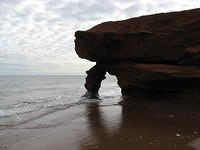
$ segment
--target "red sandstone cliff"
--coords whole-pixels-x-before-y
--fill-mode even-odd
[[[77,31],[75,34],[76,38],[75,43],[75,49],[79,57],[97,62],[97,64],[101,64],[100,68],[97,66],[90,74],[90,70],[87,79],[91,86],[87,87],[87,81],[86,84],[86,88],[90,91],[97,85],[90,83],[101,83],[95,80],[100,73],[103,77],[106,71],[117,77],[119,86],[122,88],[122,95],[138,95],[138,93],[146,94],[152,96],[159,94],[164,95],[169,95],[171,94],[180,95],[184,92],[189,93],[200,90],[200,43],[200,9],[194,9],[185,11],[168,13],[164,13],[153,15],[139,17],[121,21],[111,22],[106,22],[98,25],[86,31]]]

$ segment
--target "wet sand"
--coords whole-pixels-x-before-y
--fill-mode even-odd
[[[92,103],[80,105],[50,115],[17,127],[18,128],[6,129],[0,132],[0,143],[1,147],[6,146],[6,150],[88,150],[134,150],[132,149],[141,150],[189,150],[200,149],[200,104],[191,104],[167,102],[151,102],[132,100],[126,100],[124,103],[118,104],[118,102],[110,104],[106,102]],[[45,128],[45,122],[52,122],[52,127],[49,123]]]

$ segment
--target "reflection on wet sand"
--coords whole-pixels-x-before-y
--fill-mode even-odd
[[[88,136],[81,140],[81,150],[97,150],[95,149],[103,150],[134,150],[132,149],[141,150],[170,150],[174,149],[179,150],[190,150],[194,149],[187,144],[199,136],[200,127],[199,124],[199,118],[196,116],[187,116],[183,113],[177,113],[173,111],[157,110],[141,106],[138,106],[133,103],[126,105],[102,106],[98,104],[90,104],[86,105],[88,113],[87,119],[88,123]]]

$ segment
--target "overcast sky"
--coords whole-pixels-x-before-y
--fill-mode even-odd
[[[94,64],[78,58],[74,50],[74,32],[77,30],[85,30],[104,21],[119,20],[153,13],[175,11],[200,7],[200,0],[0,0],[0,75],[16,75],[43,74],[82,74]]]

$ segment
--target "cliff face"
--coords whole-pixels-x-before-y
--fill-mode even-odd
[[[181,94],[183,92],[193,91],[198,91],[200,86],[200,39],[200,9],[195,9],[179,12],[165,13],[139,17],[121,21],[111,22],[106,22],[98,25],[86,31],[78,31],[74,34],[76,38],[75,43],[75,49],[79,57],[92,61],[97,62],[97,65],[87,72],[88,74],[86,85],[87,90],[92,91],[93,87],[88,88],[87,84],[91,83],[96,86],[94,83],[100,84],[99,80],[97,83],[96,78],[100,79],[104,79],[105,71],[117,77],[119,86],[122,88],[122,94],[134,96],[142,94],[142,95],[146,94],[150,96],[161,95],[161,96],[173,94]]]

